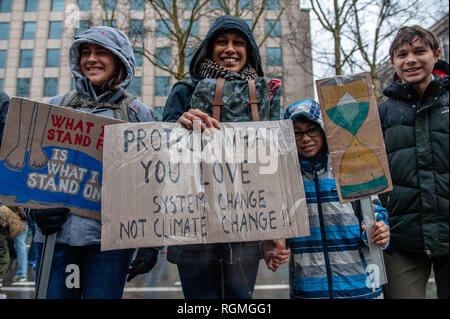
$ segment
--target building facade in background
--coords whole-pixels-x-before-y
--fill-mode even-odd
[[[175,56],[174,51],[175,44],[159,30],[164,27],[154,9],[145,0],[0,0],[0,88],[10,96],[17,96],[44,102],[47,98],[70,91],[74,86],[68,60],[68,52],[75,35],[95,25],[112,25],[126,32],[131,38],[143,35],[129,33],[139,27],[155,30],[144,33],[146,49],[157,53],[159,63],[171,65]],[[282,78],[284,90],[282,104],[284,108],[290,104],[301,99],[314,98],[310,38],[309,11],[300,9],[296,0],[279,17],[282,0],[266,0],[266,7],[254,31],[257,42],[268,36],[260,48],[266,78]],[[138,97],[154,110],[157,119],[161,119],[163,107],[176,78],[168,72],[157,67],[141,54],[139,48],[135,47],[136,51],[135,56],[137,65],[135,78],[129,88],[129,93]],[[194,36],[201,39],[205,36],[213,21],[212,17],[204,14],[195,23],[192,31]],[[257,13],[253,9],[252,0],[243,0],[247,9],[241,18],[246,20],[251,27]],[[189,20],[192,12],[189,8],[193,0],[178,0],[177,4],[184,19]],[[213,13],[217,8],[217,0],[213,0],[202,9]],[[303,41],[302,49],[291,45],[293,37],[298,37],[299,41]],[[170,4],[172,0],[158,0]],[[187,72],[189,59],[184,65]]]

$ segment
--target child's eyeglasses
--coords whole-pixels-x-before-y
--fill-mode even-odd
[[[314,127],[304,131],[294,131],[295,136],[296,140],[301,140],[303,137],[305,133],[311,138],[316,137],[319,135],[320,135],[320,130],[318,127]]]

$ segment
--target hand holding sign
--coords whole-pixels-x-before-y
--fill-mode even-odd
[[[67,214],[71,211],[67,208],[61,208],[39,209],[31,210],[29,214],[32,220],[36,221],[36,223],[44,235],[50,235],[59,231],[67,218]]]
[[[158,249],[150,247],[151,248],[140,248],[138,251],[136,256],[134,260],[131,264],[128,273],[127,282],[131,281],[135,277],[140,274],[144,274],[150,272],[157,263],[158,253]]]
[[[370,240],[379,246],[384,247],[389,242],[390,236],[390,227],[387,225],[382,221],[377,221],[373,226],[373,227],[372,231],[367,233],[371,233],[371,237]],[[361,231],[366,231],[366,225],[362,225],[361,229],[363,230]]]

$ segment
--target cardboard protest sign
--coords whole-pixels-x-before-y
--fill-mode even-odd
[[[341,202],[345,203],[371,195],[377,194],[392,190],[392,183],[377,109],[377,105],[369,73],[362,73],[348,76],[339,76],[316,81],[316,85],[321,108],[338,192]]]
[[[100,219],[102,169],[102,157],[104,126],[116,123],[124,123],[122,121],[75,110],[24,99],[12,97],[7,117],[0,153],[0,202],[5,205],[35,208],[68,207],[71,213],[91,218]]]
[[[290,120],[265,122],[221,123],[221,129],[211,134],[201,133],[197,126],[192,132],[175,123],[130,123],[105,127],[102,200],[102,250],[202,243],[234,242],[307,236],[309,232],[309,221],[292,124]]]

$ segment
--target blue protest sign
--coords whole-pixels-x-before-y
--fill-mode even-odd
[[[10,104],[0,154],[0,192],[0,202],[4,205],[34,208],[67,207],[71,209],[71,213],[92,218],[100,219],[101,203],[102,160],[104,126],[121,122],[121,121],[71,109],[13,97]]]

